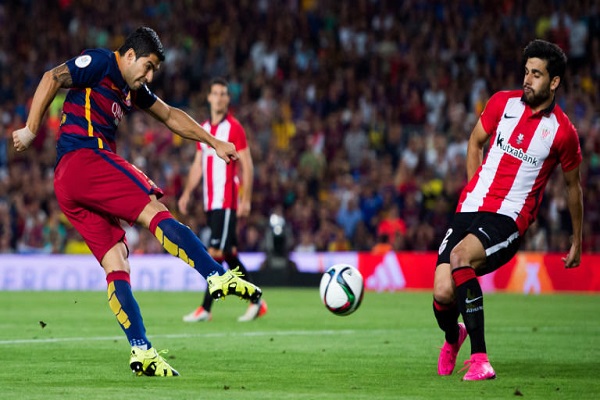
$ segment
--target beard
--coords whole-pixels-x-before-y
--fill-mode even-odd
[[[523,92],[522,100],[532,108],[535,108],[551,99],[551,95],[550,88],[551,87],[547,86],[537,92],[533,88],[529,88],[530,92]]]

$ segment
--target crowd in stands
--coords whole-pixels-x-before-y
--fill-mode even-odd
[[[239,251],[265,251],[272,214],[284,217],[287,251],[435,251],[442,239],[466,179],[465,155],[468,137],[489,96],[499,90],[520,88],[523,74],[522,49],[533,38],[543,38],[559,44],[570,58],[566,77],[556,98],[579,131],[583,155],[582,178],[585,211],[584,252],[600,252],[600,2],[593,0],[567,1],[405,0],[252,0],[216,1],[106,0],[0,1],[0,253],[80,253],[88,250],[56,205],[52,181],[55,158],[55,137],[60,119],[61,95],[53,103],[32,149],[20,154],[13,151],[11,131],[24,125],[33,92],[43,73],[87,48],[102,47],[116,50],[128,34],[143,24],[157,30],[166,48],[166,59],[150,88],[169,104],[182,108],[200,121],[208,117],[206,98],[209,79],[220,75],[230,81],[231,111],[245,126],[255,166],[252,216],[239,222]],[[144,113],[136,111],[119,126],[118,151],[166,191],[163,200],[170,210],[202,237],[205,227],[200,191],[195,193],[195,209],[188,218],[178,215],[177,202],[195,151],[195,143],[179,138]],[[546,189],[538,219],[527,233],[523,250],[567,252],[571,227],[560,166]],[[124,224],[131,253],[158,253],[164,250],[147,230]]]

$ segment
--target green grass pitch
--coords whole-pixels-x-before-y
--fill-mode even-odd
[[[270,307],[266,317],[249,323],[238,323],[235,319],[245,311],[246,304],[233,297],[216,302],[211,323],[183,323],[181,318],[202,300],[197,293],[136,292],[149,335],[156,349],[169,349],[166,359],[182,374],[176,378],[134,377],[128,368],[129,346],[107,304],[104,292],[0,292],[0,399],[145,399],[370,399],[594,399],[600,399],[600,296],[571,294],[541,295],[488,294],[485,298],[486,325],[488,352],[498,377],[495,381],[463,382],[457,372],[470,352],[468,340],[460,353],[456,371],[451,377],[439,377],[436,373],[437,356],[443,339],[432,314],[431,294],[426,292],[366,293],[361,307],[351,316],[341,317],[329,313],[320,302],[317,289],[266,288],[264,297]]]

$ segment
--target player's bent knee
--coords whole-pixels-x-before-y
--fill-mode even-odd
[[[444,304],[448,304],[453,302],[455,297],[454,292],[454,287],[451,281],[449,282],[436,282],[434,285],[433,296],[435,300],[439,303]]]
[[[465,248],[456,246],[451,252],[450,255],[450,261],[451,269],[453,270],[457,268],[470,265],[471,261],[468,253]]]
[[[154,197],[146,206],[137,218],[137,222],[148,228],[150,228],[152,224],[151,223],[158,214],[165,212],[169,212],[166,206],[155,198],[154,196],[150,197]]]

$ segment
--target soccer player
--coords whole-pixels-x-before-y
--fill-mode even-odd
[[[237,267],[248,280],[248,271],[238,257],[237,250],[237,217],[246,217],[250,214],[253,183],[253,163],[245,132],[240,122],[228,112],[230,100],[227,81],[221,78],[217,78],[211,81],[207,98],[210,108],[210,119],[203,123],[203,128],[213,136],[234,144],[238,153],[242,176],[242,186],[241,197],[238,202],[239,189],[238,166],[236,161],[228,163],[218,158],[214,150],[202,143],[198,142],[196,152],[183,193],[178,202],[179,211],[186,215],[190,197],[194,189],[203,181],[203,204],[211,234],[208,247],[209,254],[217,261],[226,261],[230,268]],[[206,290],[202,305],[182,318],[186,322],[209,321],[212,317],[211,310],[214,298]],[[241,322],[251,321],[267,313],[267,306],[264,300],[258,298],[251,301],[244,315],[237,319]]]
[[[178,222],[158,199],[164,194],[145,174],[117,154],[115,138],[121,120],[136,107],[145,111],[182,137],[202,142],[213,148],[216,154],[228,163],[239,158],[234,146],[209,134],[186,113],[163,102],[148,87],[165,56],[162,44],[155,31],[147,27],[140,27],[127,38],[116,53],[105,49],[89,49],[44,74],[35,92],[25,127],[13,132],[14,146],[18,152],[27,149],[34,139],[48,106],[61,88],[69,89],[64,104],[57,144],[57,158],[54,180],[55,191],[60,207],[71,223],[79,232],[105,271],[108,288],[108,302],[131,346],[130,366],[135,375],[168,376],[180,375],[159,354],[148,339],[140,310],[131,290],[129,255],[124,232],[118,220],[140,224],[149,229],[169,253],[180,258],[207,278],[209,291],[216,298],[232,294],[251,300],[259,299],[262,291],[254,285],[241,279],[237,271],[227,271],[211,257],[194,233],[186,226]]]
[[[566,184],[567,203],[571,218],[573,232],[571,248],[563,261],[566,269],[580,265],[583,210],[579,166],[582,159],[578,135],[573,125],[555,101],[555,94],[564,76],[567,60],[562,50],[554,44],[541,40],[533,40],[524,49],[524,76],[522,90],[500,91],[491,97],[472,132],[468,143],[467,162],[468,183],[463,190],[452,222],[440,246],[434,279],[433,308],[439,327],[445,332],[445,340],[438,359],[438,375],[449,375],[453,372],[460,347],[468,334],[471,344],[471,357],[464,363],[468,369],[462,380],[482,380],[495,378],[495,372],[488,359],[484,333],[483,293],[477,278],[496,270],[510,260],[517,252],[521,238],[536,217],[546,185],[555,167],[560,163]],[[484,159],[483,148],[488,142],[490,147]],[[457,323],[461,313],[464,323]]]

